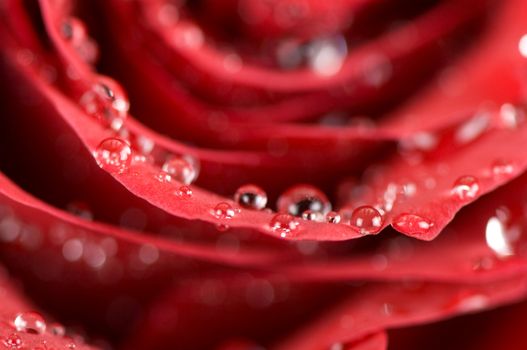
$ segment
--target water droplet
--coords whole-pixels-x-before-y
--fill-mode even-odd
[[[331,211],[326,214],[326,221],[327,223],[336,224],[340,223],[341,219],[341,215],[334,211]]]
[[[83,22],[76,18],[70,17],[62,22],[60,29],[61,34],[64,39],[71,42],[76,44],[80,43],[85,39],[87,35],[86,28],[83,23]]]
[[[144,264],[149,265],[150,265],[156,262],[159,258],[159,250],[153,245],[149,244],[145,244],[140,247],[139,252],[139,258]]]
[[[175,180],[187,185],[192,183],[196,179],[197,175],[196,169],[192,163],[185,157],[174,156],[168,159],[162,166],[162,170],[171,176]]]
[[[16,334],[14,333],[10,335],[3,339],[3,343],[6,348],[11,349],[20,349],[22,346],[23,342],[21,338]]]
[[[104,169],[112,173],[120,174],[126,171],[130,165],[132,160],[131,153],[132,155],[131,149],[128,143],[118,138],[107,138],[101,142],[96,151],[95,157],[99,166]]]
[[[119,131],[122,127],[127,116],[129,108],[129,101],[124,91],[117,82],[107,77],[99,77],[97,82],[93,85],[91,89],[85,92],[82,96],[79,102],[87,114],[91,115],[101,122],[106,126],[110,127],[115,131]]]
[[[46,328],[46,323],[43,317],[39,313],[35,312],[24,312],[18,314],[14,320],[14,324],[15,328],[19,331],[35,334],[41,334],[45,332]]]
[[[317,74],[323,76],[331,76],[339,72],[343,64],[347,54],[347,46],[346,41],[343,36],[339,35],[333,37],[318,39],[310,43],[306,50],[309,67]]]
[[[50,333],[54,335],[59,336],[61,337],[65,335],[66,331],[64,326],[58,323],[51,323],[48,328]]]
[[[433,223],[429,220],[425,218],[418,215],[413,214],[403,213],[393,219],[392,225],[398,230],[406,234],[415,235],[426,234],[433,227]]]
[[[259,187],[255,185],[250,184],[239,187],[234,196],[234,200],[241,206],[245,208],[256,210],[260,210],[266,207],[267,201],[267,195],[264,190]]]
[[[381,214],[378,210],[371,206],[361,206],[352,211],[349,224],[353,228],[359,233],[364,235],[369,234],[374,234],[380,231],[383,223],[383,218]]]
[[[474,198],[478,195],[480,188],[479,182],[475,177],[467,175],[461,177],[456,180],[452,189],[452,193],[462,200],[469,200]]]
[[[299,216],[304,212],[308,210],[325,214],[331,210],[331,204],[325,195],[317,188],[309,185],[296,185],[287,190],[278,198],[277,205],[278,212],[284,213],[288,213],[295,216]]]
[[[307,210],[302,213],[302,218],[305,220],[312,221],[321,222],[324,220],[324,216],[322,213],[313,211],[311,210]]]
[[[525,119],[525,114],[523,110],[518,107],[514,105],[509,103],[504,103],[500,108],[499,113],[502,125],[507,128],[512,129],[516,129]]]
[[[66,208],[67,211],[83,219],[91,221],[93,220],[93,214],[90,209],[89,205],[87,203],[80,201],[73,201],[68,204]]]
[[[239,72],[242,68],[243,64],[242,60],[239,55],[232,53],[225,56],[223,61],[223,65],[225,70],[230,73],[235,73]]]
[[[515,170],[513,163],[502,159],[500,159],[493,162],[492,167],[491,165],[493,175],[497,177],[508,176],[513,174]]]
[[[524,34],[520,39],[518,44],[518,48],[520,53],[523,57],[527,58],[527,34]]]
[[[217,217],[219,219],[228,219],[226,220],[232,219],[235,215],[235,211],[234,209],[229,203],[225,202],[221,202],[217,204],[213,210],[213,215]]]
[[[489,116],[485,113],[479,113],[464,123],[458,128],[455,134],[455,138],[458,143],[465,144],[471,142],[477,138],[486,130],[490,123]]]
[[[298,229],[299,224],[293,216],[289,214],[279,213],[274,216],[270,221],[269,225],[274,232],[279,234],[283,239],[289,235],[293,232]]]
[[[486,225],[485,234],[486,242],[488,246],[497,256],[501,257],[505,257],[513,255],[512,247],[507,236],[505,225],[499,218],[493,216],[488,220]]]
[[[191,188],[190,188],[187,186],[183,185],[178,188],[175,193],[176,196],[183,199],[189,199],[191,198],[193,193],[192,192]]]

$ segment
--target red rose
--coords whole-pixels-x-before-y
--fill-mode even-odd
[[[458,0],[396,2],[384,0],[184,1],[155,0],[37,1],[4,0],[0,2],[1,89],[0,162],[0,260],[5,267],[0,278],[0,349],[41,349],[383,349],[397,349],[525,349],[521,329],[525,303],[433,324],[435,321],[522,301],[527,293],[527,174],[525,95],[527,44],[526,1]]]

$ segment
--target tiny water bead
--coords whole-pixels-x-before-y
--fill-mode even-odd
[[[393,219],[392,224],[395,229],[406,234],[413,235],[418,235],[427,234],[433,226],[433,222],[428,219],[421,216],[415,214],[403,213]]]
[[[225,202],[220,202],[214,207],[213,211],[213,215],[219,219],[227,219],[227,220],[231,219],[235,216],[235,212],[236,213],[234,209],[229,203]]]
[[[239,187],[234,196],[234,200],[241,206],[248,209],[258,210],[262,210],[266,206],[267,202],[267,195],[264,190],[259,187],[255,185],[250,184]]]
[[[23,342],[19,335],[13,333],[8,336],[2,340],[2,342],[5,348],[9,349],[13,349],[13,350],[22,348]]]
[[[293,215],[282,213],[274,215],[269,224],[272,231],[280,235],[283,239],[298,229],[299,223]]]
[[[121,139],[117,138],[107,138],[100,143],[95,153],[96,161],[101,168],[110,172],[120,174],[125,172],[130,166],[132,158],[132,151],[128,143]]]
[[[197,177],[197,170],[193,163],[187,158],[178,156],[173,156],[168,159],[162,166],[162,170],[175,180],[184,184],[187,185],[191,184]]]
[[[41,334],[45,332],[46,328],[46,323],[43,317],[39,313],[35,312],[24,312],[18,314],[14,320],[13,324],[18,331],[35,334]]]
[[[277,204],[277,211],[281,213],[288,213],[294,216],[301,216],[301,214],[308,210],[325,214],[331,210],[331,204],[325,195],[320,190],[313,186],[303,184],[294,186],[285,191],[278,199]]]
[[[370,234],[374,234],[380,231],[383,223],[383,218],[381,214],[378,210],[371,206],[365,205],[367,206],[361,206],[353,210],[351,215],[349,224],[352,228],[358,232],[363,235]]]
[[[87,114],[91,115],[104,124],[111,127],[115,131],[119,131],[122,127],[127,116],[129,105],[128,99],[124,91],[117,82],[107,77],[100,77],[96,83],[87,91],[82,95],[79,102]]]
[[[454,184],[452,189],[452,193],[460,199],[463,200],[469,200],[475,198],[479,193],[480,187],[479,182],[474,176],[466,175],[468,176],[463,176],[457,179]]]
[[[331,211],[327,213],[325,218],[327,223],[336,224],[340,223],[341,219],[341,218],[340,214],[334,211]]]
[[[183,185],[184,186],[180,186],[175,192],[175,195],[180,198],[183,199],[189,199],[192,197],[193,193],[190,187]]]

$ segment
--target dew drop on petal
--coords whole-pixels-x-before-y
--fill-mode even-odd
[[[520,39],[518,44],[518,48],[520,53],[523,57],[527,58],[527,34],[524,34]]]
[[[262,210],[266,206],[267,202],[267,195],[264,190],[259,187],[255,185],[250,184],[239,187],[234,196],[234,200],[241,206],[248,209],[258,210]]]
[[[452,193],[460,199],[463,200],[469,200],[475,198],[479,193],[480,187],[479,182],[474,176],[466,175],[468,176],[463,176],[457,179],[454,184],[452,189]]]
[[[514,105],[509,103],[504,103],[500,108],[499,114],[502,125],[507,128],[512,129],[516,129],[519,125],[523,123],[525,119],[525,114],[523,110]]]
[[[115,81],[107,77],[99,77],[97,82],[87,91],[81,97],[79,103],[84,108],[85,112],[98,120],[115,131],[120,131],[128,114],[129,106],[129,100],[121,86]]]
[[[500,177],[509,176],[513,174],[515,170],[514,164],[511,162],[502,159],[498,159],[492,163],[492,174],[497,177]]]
[[[310,210],[307,210],[302,213],[302,219],[310,221],[322,222],[324,220],[324,216],[322,213]]]
[[[174,156],[170,158],[163,164],[162,169],[165,173],[169,174],[173,179],[186,185],[191,184],[196,179],[197,175],[197,171],[194,165],[185,157]]]
[[[326,221],[327,223],[336,224],[340,223],[341,219],[341,218],[340,214],[334,211],[331,211],[326,214]]]
[[[15,327],[18,331],[35,334],[41,334],[45,332],[46,328],[46,323],[43,317],[39,313],[35,312],[24,312],[18,314],[15,318],[13,323]]]
[[[235,215],[235,211],[233,207],[228,203],[226,202],[220,202],[214,207],[213,212],[212,210],[213,215],[219,219],[228,219],[226,220],[232,219]]]
[[[393,225],[395,229],[406,234],[415,235],[419,235],[428,233],[433,226],[433,222],[428,219],[418,215],[413,214],[403,213],[393,219],[392,225]]]
[[[316,40],[309,44],[307,51],[308,64],[312,71],[321,76],[331,76],[339,72],[344,62],[344,60],[347,54],[347,46],[346,41],[343,36],[337,34],[337,36],[326,38]]]
[[[380,231],[383,223],[383,218],[381,214],[378,210],[371,206],[361,206],[354,209],[350,217],[350,221],[349,223],[352,228],[361,234],[365,235],[368,234],[374,234]]]
[[[64,326],[58,323],[51,323],[48,327],[49,332],[54,335],[59,336],[61,337],[65,335],[66,331]]]
[[[469,143],[477,138],[482,135],[484,131],[489,127],[490,121],[489,116],[485,113],[479,113],[464,123],[458,128],[455,134],[455,138],[458,143],[463,144]]]
[[[100,143],[95,153],[96,161],[101,168],[110,172],[120,174],[125,172],[129,167],[131,163],[132,157],[131,158],[132,152],[128,143],[118,138],[107,138]]]
[[[6,337],[2,340],[4,347],[8,349],[13,349],[13,350],[22,348],[23,342],[19,335],[18,335],[14,333]]]
[[[283,213],[288,213],[294,216],[301,216],[302,213],[308,210],[325,214],[331,210],[331,204],[325,195],[320,190],[313,186],[309,185],[296,185],[287,190],[278,198],[277,207],[278,212]]]
[[[486,225],[485,234],[486,242],[489,248],[499,257],[505,257],[513,255],[512,247],[509,241],[504,223],[497,217],[492,216],[488,221]]]
[[[192,197],[193,193],[190,187],[183,185],[184,186],[180,186],[175,192],[175,194],[178,198],[185,199],[189,199]]]
[[[283,213],[279,213],[274,216],[270,221],[269,225],[273,232],[277,233],[283,238],[288,236],[298,229],[299,223],[293,215]]]

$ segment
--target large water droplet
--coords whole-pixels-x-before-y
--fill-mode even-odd
[[[175,180],[187,185],[192,183],[196,178],[198,174],[194,164],[191,163],[187,157],[173,156],[166,161],[162,166],[162,170],[171,176]]]
[[[128,143],[118,138],[108,138],[101,142],[96,151],[95,155],[98,165],[102,168],[112,173],[116,173],[120,174],[126,171],[130,165],[132,159],[131,154],[132,154],[131,149]]]
[[[478,195],[480,188],[479,181],[475,177],[467,175],[468,176],[463,176],[457,179],[454,184],[452,189],[452,193],[462,200],[469,200],[474,198]]]
[[[235,211],[234,209],[229,203],[225,202],[221,202],[217,204],[213,210],[213,215],[217,217],[219,219],[228,219],[226,220],[232,219],[235,215]]]
[[[255,185],[250,184],[239,187],[234,196],[234,200],[241,206],[245,208],[256,210],[260,210],[266,207],[267,201],[267,195],[264,190],[259,187]]]
[[[129,105],[128,99],[124,91],[117,82],[107,77],[99,77],[97,82],[93,85],[91,89],[85,92],[82,96],[79,102],[87,114],[91,115],[107,126],[109,126],[115,131],[119,131],[122,127],[127,116]]]
[[[298,229],[299,223],[292,215],[281,213],[274,215],[269,224],[269,225],[273,232],[277,233],[283,238],[288,236],[296,230]]]
[[[428,233],[433,226],[433,222],[428,219],[418,215],[412,214],[404,213],[394,218],[392,224],[397,230],[406,234],[415,235],[419,235]]]
[[[383,218],[379,211],[371,206],[361,206],[352,211],[349,224],[355,230],[361,234],[365,235],[368,234],[374,234],[380,231],[383,223]]]
[[[280,213],[288,213],[295,216],[299,216],[304,212],[308,210],[325,214],[331,210],[331,204],[325,195],[320,190],[313,186],[307,185],[297,185],[290,188],[280,196],[277,202],[277,208]]]
[[[14,333],[8,336],[2,340],[4,347],[8,349],[19,349],[23,346],[23,342],[19,335],[18,335]]]
[[[41,334],[45,332],[46,328],[46,323],[43,317],[39,313],[35,312],[24,312],[18,314],[15,319],[14,324],[15,328],[19,331],[36,334]]]

